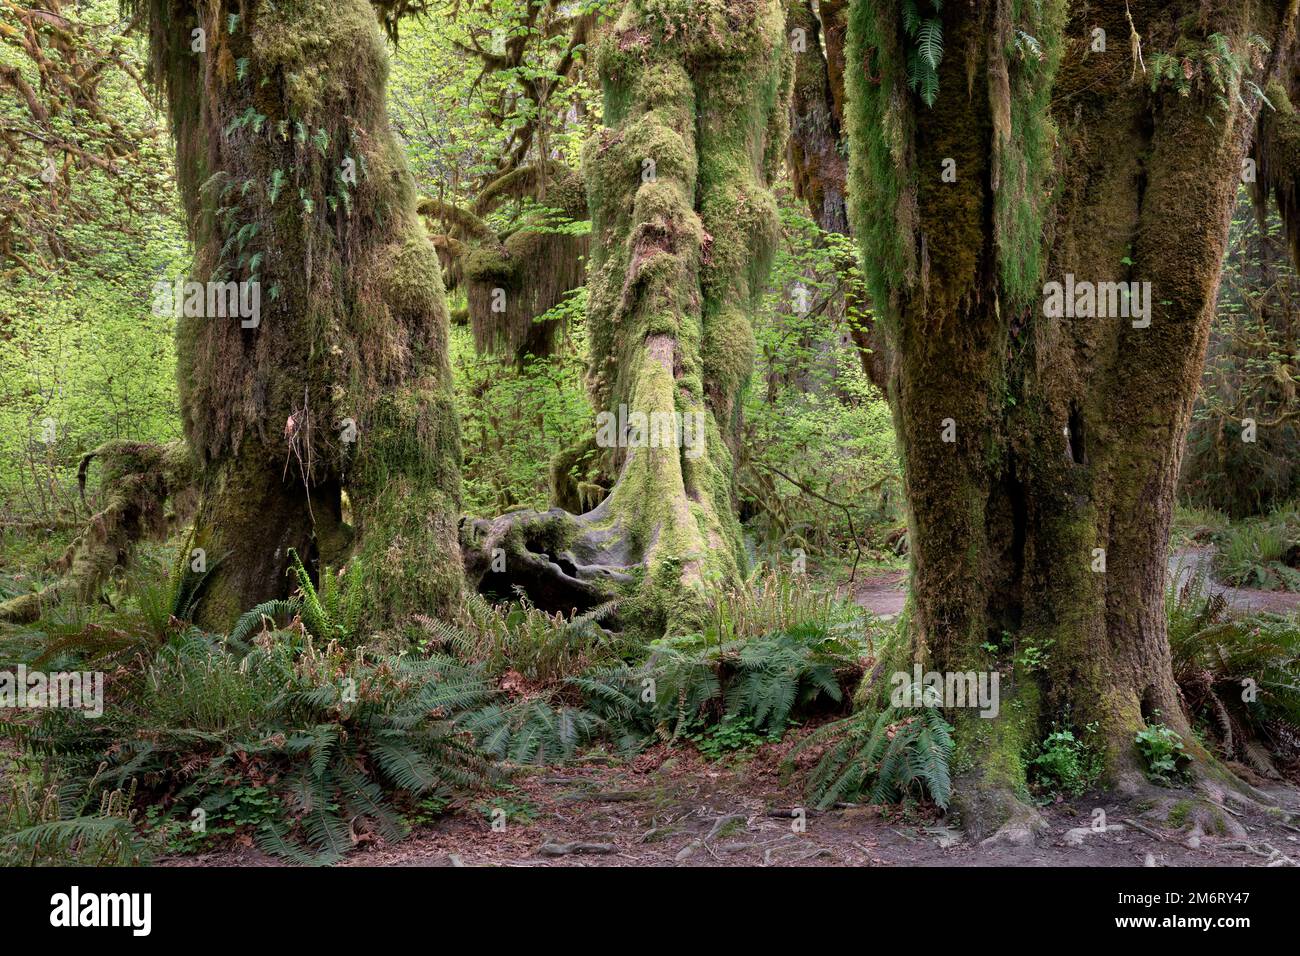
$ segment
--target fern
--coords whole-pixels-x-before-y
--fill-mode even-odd
[[[656,643],[641,676],[654,679],[656,691],[656,717],[676,732],[702,718],[725,717],[747,721],[754,730],[777,735],[787,727],[797,709],[807,710],[823,702],[835,707],[845,699],[840,681],[851,682],[860,677],[862,646],[834,634],[818,623],[808,621],[783,633],[775,633],[756,639],[713,646],[697,637],[670,639]]]
[[[272,602],[246,614],[227,641],[190,631],[171,640],[146,669],[128,704],[97,722],[70,721],[60,712],[47,713],[21,741],[29,753],[55,756],[66,772],[85,774],[93,788],[149,781],[150,792],[173,794],[179,810],[200,806],[217,811],[228,804],[250,770],[275,781],[280,810],[256,827],[257,842],[268,850],[295,861],[331,862],[352,849],[354,832],[368,829],[395,840],[407,832],[392,802],[394,794],[454,796],[487,786],[495,777],[486,759],[453,724],[457,702],[479,704],[493,693],[478,674],[452,661],[375,658],[330,642],[318,649],[310,635],[298,634],[247,650],[243,642],[263,621],[296,613],[296,602]]]
[[[808,791],[818,807],[824,808],[841,801],[851,801],[866,795],[875,803],[895,802],[911,794],[927,793],[939,807],[946,809],[951,798],[950,762],[953,748],[951,729],[937,708],[923,708],[906,712],[890,708],[873,714],[868,710],[826,725],[803,739],[789,754],[783,766],[788,773],[798,755],[815,746],[828,746],[807,780]]]
[[[227,639],[234,647],[247,650],[247,643],[254,634],[268,624],[277,625],[281,620],[286,624],[299,614],[302,602],[297,598],[288,599],[274,599],[258,605],[241,615]]]
[[[1208,574],[1202,567],[1181,585],[1171,584],[1166,593],[1166,617],[1174,675],[1190,717],[1199,719],[1215,738],[1227,758],[1245,757],[1266,773],[1272,770],[1266,758],[1252,743],[1265,740],[1274,750],[1300,757],[1300,636],[1300,617],[1261,613],[1251,617],[1232,617],[1223,595],[1208,593]],[[1254,689],[1253,701],[1245,691],[1247,687]]]
[[[906,67],[908,88],[920,96],[927,106],[933,107],[939,90],[938,68],[943,56],[942,22],[938,16],[923,15],[916,0],[904,0],[901,10],[904,33],[911,42],[906,51]],[[941,0],[932,0],[931,5],[934,14],[940,13],[942,8]]]
[[[135,788],[102,792],[95,807],[96,788],[66,782],[60,787],[49,787],[38,793],[25,783],[12,786],[7,802],[0,804],[0,865],[10,866],[63,865],[131,865],[149,861],[149,847],[135,834],[133,805]]]
[[[290,566],[289,572],[297,582],[301,605],[299,613],[307,630],[314,638],[325,641],[339,639],[345,636],[344,628],[332,619],[313,584],[307,571],[295,549],[291,548],[288,551]]]

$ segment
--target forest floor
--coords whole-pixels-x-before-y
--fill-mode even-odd
[[[1170,829],[1159,822],[1161,806],[1139,800],[1122,801],[1112,794],[1090,794],[1040,807],[1047,826],[1033,847],[973,844],[930,806],[842,806],[823,812],[806,809],[800,782],[816,755],[804,755],[792,780],[783,779],[780,764],[809,727],[788,732],[783,739],[713,761],[688,744],[658,745],[625,762],[597,756],[560,767],[526,768],[502,791],[413,828],[409,839],[390,845],[369,833],[358,834],[358,849],[340,865],[355,866],[965,866],[1268,866],[1300,861],[1300,829],[1269,814],[1235,806],[1224,810],[1246,833],[1190,839],[1187,830]],[[855,602],[879,615],[892,617],[902,610],[907,591],[906,571],[892,570],[866,573],[851,588]],[[211,853],[166,856],[158,862],[171,866],[282,866],[285,861],[262,852],[247,833]],[[1300,605],[1300,594],[1211,586],[1242,610],[1284,610]],[[1170,556],[1170,572],[1180,581],[1210,560],[1212,548],[1186,547]],[[1286,811],[1300,815],[1300,790],[1275,784],[1269,792]],[[1196,795],[1170,788],[1157,794],[1166,813],[1170,804]],[[1110,826],[1102,833],[1091,828],[1099,808]],[[504,827],[493,825],[493,809],[505,810]]]
[[[693,751],[658,746],[619,766],[582,764],[534,770],[516,780],[506,796],[418,828],[397,846],[368,841],[342,865],[371,866],[940,866],[1258,866],[1300,864],[1300,829],[1262,813],[1227,810],[1246,829],[1246,836],[1200,836],[1198,847],[1189,845],[1187,832],[1166,829],[1149,817],[1150,803],[1120,802],[1109,796],[1087,796],[1041,808],[1048,827],[1035,846],[971,845],[960,831],[944,826],[933,809],[848,806],[824,812],[806,811],[802,833],[791,813],[802,804],[797,782],[783,783],[779,764],[802,731],[743,755],[712,762]],[[257,849],[249,839],[245,845],[214,853],[165,859],[164,866],[280,866],[284,862]],[[1273,794],[1283,807],[1300,812],[1300,791],[1280,787]],[[1096,808],[1104,809],[1109,828],[1103,833],[1090,828]],[[505,827],[492,828],[491,806],[506,809]],[[1169,789],[1168,800],[1191,798],[1192,794]]]

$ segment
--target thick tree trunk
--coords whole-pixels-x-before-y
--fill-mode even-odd
[[[549,577],[548,596],[565,609],[615,594],[614,582],[637,582],[623,616],[651,633],[689,618],[699,606],[702,585],[735,581],[743,552],[731,488],[740,396],[751,372],[755,348],[750,316],[759,303],[777,237],[778,218],[768,186],[784,143],[790,72],[780,0],[672,0],[655,3],[631,0],[597,51],[608,126],[587,145],[584,161],[593,226],[588,319],[591,337],[589,385],[596,410],[618,420],[683,421],[685,442],[608,431],[599,444],[617,481],[608,498],[585,516],[522,514],[479,524],[470,572],[494,587],[488,562],[495,546],[508,551],[506,579]]]
[[[287,549],[362,576],[366,627],[392,625],[414,612],[437,614],[458,602],[462,580],[455,525],[459,502],[459,443],[447,356],[447,314],[437,258],[416,213],[413,186],[400,145],[389,129],[384,107],[387,60],[376,12],[367,0],[191,3],[186,0],[141,0],[148,17],[154,77],[163,87],[177,145],[178,176],[196,250],[195,280],[258,283],[261,309],[256,321],[199,315],[178,320],[179,385],[187,436],[200,464],[204,492],[197,525],[219,558],[197,618],[204,626],[223,627],[251,604],[286,593]],[[357,538],[342,523],[346,493]]]
[[[1201,755],[1183,717],[1170,666],[1163,605],[1168,535],[1181,450],[1203,358],[1232,203],[1259,101],[1243,88],[1218,102],[1200,86],[1184,96],[1162,86],[1155,94],[1131,57],[1125,3],[1106,3],[1066,22],[1062,3],[1048,3],[1016,22],[1006,1],[944,6],[938,98],[931,109],[905,91],[906,36],[892,5],[857,0],[851,25],[850,72],[856,222],[863,223],[876,300],[887,304],[894,358],[891,387],[911,515],[913,658],[937,672],[998,671],[1003,693],[997,719],[981,719],[974,710],[953,711],[958,741],[956,805],[974,833],[1028,837],[1033,815],[1021,801],[1027,749],[1055,723],[1073,728],[1103,750],[1112,784],[1137,788],[1142,780],[1133,738],[1144,725],[1159,721],[1182,733],[1189,749]],[[1199,4],[1130,3],[1146,51],[1201,48],[1216,30],[1249,62],[1249,35],[1278,36],[1279,10],[1197,15]],[[1150,283],[1149,292],[1098,315],[1045,315],[1044,281],[1066,282],[1068,275],[1080,282]],[[1015,30],[1035,38],[1043,52],[1017,51]],[[1109,37],[1108,53],[1089,52],[1097,26]],[[1146,302],[1150,321],[1113,313]]]

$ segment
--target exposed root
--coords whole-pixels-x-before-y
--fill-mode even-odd
[[[559,843],[548,838],[536,851],[538,856],[559,857],[575,854],[611,854],[617,852],[617,847],[611,843],[580,842],[582,841]]]
[[[537,607],[553,612],[584,611],[616,597],[618,585],[633,581],[633,570],[640,566],[640,555],[626,535],[619,534],[605,519],[605,504],[585,515],[574,515],[557,508],[543,513],[529,510],[512,512],[494,519],[466,519],[460,530],[467,582],[489,596],[510,597],[515,589],[522,589]]]

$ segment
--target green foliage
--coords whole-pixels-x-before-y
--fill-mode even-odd
[[[614,8],[610,0],[582,0],[578,3],[534,9],[528,0],[494,0],[490,3],[470,5],[449,0],[430,2],[431,17],[404,20],[400,42],[391,48],[392,72],[388,87],[390,114],[395,127],[406,143],[411,169],[422,192],[439,195],[468,208],[476,196],[476,186],[497,173],[499,159],[519,142],[525,127],[568,165],[577,166],[582,143],[600,117],[600,98],[585,71],[575,70],[563,76],[557,71],[572,36],[562,19]],[[476,50],[498,57],[511,52],[509,63],[494,62],[490,69]],[[574,106],[581,122],[565,121],[565,111]],[[545,94],[545,108],[539,108],[539,94]]]
[[[1286,564],[1285,560],[1300,541],[1300,513],[1292,506],[1261,519],[1249,520],[1229,527],[1216,538],[1218,546],[1214,560],[1216,575],[1225,582],[1238,587],[1300,591],[1300,571]]]
[[[946,808],[951,798],[950,763],[953,751],[952,729],[937,708],[925,707],[907,711],[889,707],[874,713],[868,709],[822,727],[805,737],[790,753],[784,765],[788,773],[798,756],[811,748],[826,748],[807,780],[808,793],[820,808],[865,797],[876,803],[896,802],[909,795],[928,795],[940,808]],[[921,692],[919,685],[912,689],[918,700]]]
[[[595,418],[584,387],[585,359],[581,345],[585,340],[584,316],[586,293],[585,286],[538,321],[563,321],[568,332],[557,340],[554,354],[546,357],[527,356],[520,365],[513,358],[477,354],[469,326],[453,326],[451,345],[464,448],[464,495],[468,512],[476,514],[496,514],[518,507],[546,508],[550,502],[550,461],[561,450],[578,444],[593,431]]]
[[[797,710],[805,711],[816,704],[840,705],[844,700],[843,687],[861,675],[862,647],[848,628],[835,632],[810,621],[790,631],[717,644],[702,636],[667,639],[654,643],[643,674],[654,678],[656,691],[655,717],[675,732],[691,732],[703,715],[710,714],[744,724],[749,730],[780,736]]]
[[[611,603],[568,618],[543,612],[524,601],[514,607],[490,605],[476,594],[466,601],[464,620],[459,627],[424,619],[425,640],[452,652],[453,656],[436,656],[447,677],[448,704],[463,712],[453,720],[457,729],[466,731],[484,753],[517,764],[559,763],[570,759],[581,749],[605,739],[626,753],[639,747],[645,735],[633,731],[635,702],[624,682],[627,674],[619,653],[623,646],[599,624],[616,610]]]
[[[920,5],[921,0],[903,0],[901,7],[903,29],[911,43],[907,51],[907,79],[909,88],[921,97],[927,106],[934,107],[939,87],[938,67],[943,55],[942,19],[938,16],[942,9],[942,0],[929,0],[934,16],[928,11],[922,12]]]
[[[780,567],[795,547],[826,564],[848,561],[854,552],[850,521],[861,537],[866,521],[896,522],[901,481],[891,416],[885,399],[867,379],[851,332],[875,321],[850,295],[862,283],[852,239],[822,231],[789,195],[781,195],[782,240],[777,249],[769,291],[753,325],[759,353],[754,379],[762,385],[746,391],[740,493],[745,523],[762,558]],[[852,505],[849,513],[827,502],[827,498]]]
[[[113,438],[168,441],[180,435],[174,375],[158,371],[174,367],[173,317],[151,312],[153,282],[178,272],[186,258],[185,232],[177,211],[167,138],[158,135],[158,116],[138,83],[142,60],[139,39],[128,32],[115,0],[61,5],[57,18],[40,7],[6,9],[5,30],[14,16],[13,32],[0,46],[0,124],[6,131],[0,142],[0,219],[5,237],[0,247],[0,520],[20,518],[52,523],[83,520],[103,505],[93,493],[83,507],[74,478],[79,456]],[[30,107],[23,85],[32,92],[37,109]],[[26,45],[29,40],[40,53],[34,58]]]
[[[1179,488],[1180,498],[1193,506],[1217,508],[1235,520],[1266,513],[1300,494],[1300,358],[1300,277],[1292,264],[1286,230],[1275,208],[1261,222],[1246,187],[1241,187],[1234,211],[1201,385],[1188,435]],[[1253,425],[1253,432],[1247,432],[1247,418]]]
[[[1190,756],[1186,754],[1182,739],[1174,730],[1161,723],[1149,723],[1135,736],[1135,744],[1146,765],[1148,776],[1161,784],[1170,784],[1181,776],[1183,764],[1190,763]]]
[[[1048,735],[1037,748],[1036,755],[1027,761],[1027,766],[1034,783],[1041,789],[1050,794],[1059,793],[1077,797],[1097,784],[1105,767],[1102,751],[1080,739],[1069,729],[1057,729]],[[1085,732],[1095,732],[1095,726],[1090,726]]]
[[[125,866],[146,863],[150,858],[149,849],[136,833],[134,804],[135,788],[102,790],[93,785],[82,788],[73,785],[38,787],[25,777],[13,783],[6,797],[0,798],[0,865],[8,867],[28,866]]]
[[[1262,37],[1252,34],[1246,38],[1239,49],[1234,49],[1228,37],[1218,32],[1209,35],[1201,42],[1183,36],[1173,50],[1156,52],[1150,56],[1148,68],[1151,89],[1154,93],[1166,85],[1182,96],[1190,96],[1193,91],[1202,88],[1210,90],[1220,108],[1228,111],[1232,99],[1244,104],[1243,87],[1260,94],[1259,88],[1244,79],[1262,68],[1270,47]]]
[[[455,656],[440,659],[457,710],[456,727],[468,731],[482,751],[514,763],[551,763],[570,759],[585,747],[602,743],[629,754],[657,737],[692,739],[708,754],[780,736],[797,716],[843,706],[845,688],[857,682],[871,646],[861,612],[789,579],[774,575],[715,598],[705,632],[651,643],[646,660],[633,661],[645,651],[603,630],[598,623],[616,610],[611,604],[571,618],[546,614],[523,602],[513,607],[493,606],[472,596],[462,627],[424,621],[426,649],[435,644]]]
[[[778,741],[781,735],[763,734],[757,733],[750,718],[728,714],[718,723],[711,726],[703,724],[701,730],[685,735],[705,757],[711,760],[717,760],[729,753],[750,749],[765,743]]]
[[[270,602],[253,609],[241,617],[232,636],[243,640],[247,628],[254,626],[262,616],[275,617],[292,611],[300,617],[308,633],[319,641],[337,640],[348,644],[355,641],[364,599],[364,566],[359,559],[354,559],[346,570],[336,574],[328,566],[322,569],[319,592],[295,550],[291,548],[287,551],[290,562],[289,572],[297,584],[297,591],[291,605],[283,602]]]
[[[638,681],[654,683],[653,721],[672,734],[697,732],[700,722],[743,721],[754,731],[779,736],[797,713],[840,706],[846,700],[843,691],[861,676],[864,659],[871,655],[869,621],[859,609],[836,599],[833,595],[810,587],[798,576],[771,574],[715,596],[703,632],[663,638],[650,644],[648,660],[635,672]]]
[[[145,67],[140,32],[120,11],[118,0],[84,0],[75,4],[47,3],[7,5],[0,29],[0,124],[6,133],[0,140],[0,219],[5,237],[0,250],[0,344],[10,323],[20,328],[45,322],[44,310],[30,310],[8,296],[16,286],[59,313],[59,332],[74,331],[66,313],[76,303],[57,301],[75,295],[82,282],[100,296],[110,287],[129,294],[113,296],[121,308],[139,315],[139,304],[128,301],[148,290],[134,280],[151,275],[148,266],[164,244],[179,254],[183,233],[175,217],[175,195],[169,167],[171,144],[158,133],[158,117],[139,81]],[[98,369],[92,359],[58,371],[78,392],[107,384],[101,374],[88,383],[77,383],[77,370],[102,370],[132,354],[124,341],[103,340],[112,350]],[[124,399],[147,381],[143,368],[119,383],[118,399]],[[45,395],[62,407],[65,397],[50,389]],[[120,330],[129,331],[128,315],[121,315]],[[128,281],[117,281],[118,269]],[[87,422],[73,428],[99,425]]]
[[[153,802],[178,816],[153,816],[165,838],[177,837],[176,820],[187,825],[195,808],[210,814],[215,826],[254,829],[263,848],[298,862],[331,862],[352,849],[355,834],[370,832],[395,841],[406,833],[390,793],[408,799],[466,794],[489,783],[489,766],[450,722],[457,688],[449,686],[439,661],[370,656],[329,643],[320,648],[302,631],[263,633],[246,654],[192,630],[169,641],[137,676],[119,676],[113,686],[117,703],[99,722],[62,712],[52,712],[17,732],[28,753],[53,760],[71,781],[86,780],[91,788],[146,787]]]
[[[1294,612],[1286,616],[1270,614],[1231,617],[1224,596],[1207,594],[1204,572],[1191,576],[1179,589],[1171,585],[1166,595],[1166,616],[1173,671],[1190,718],[1206,730],[1226,757],[1247,760],[1268,771],[1253,743],[1260,740],[1277,753],[1296,755],[1300,736],[1300,621]]]

